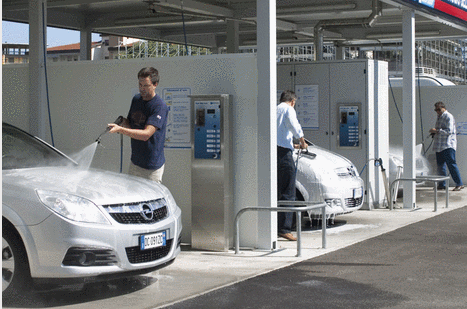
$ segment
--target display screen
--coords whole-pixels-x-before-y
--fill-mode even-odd
[[[467,22],[467,0],[403,0],[406,2],[419,4],[419,5],[433,9],[435,11],[441,12],[453,17],[457,18],[463,21]]]

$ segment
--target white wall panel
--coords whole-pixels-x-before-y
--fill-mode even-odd
[[[55,146],[68,154],[76,153],[93,143],[109,122],[113,122],[119,115],[127,116],[133,94],[138,88],[137,72],[143,67],[152,66],[159,70],[160,76],[159,92],[168,87],[191,87],[191,94],[229,94],[233,95],[234,131],[234,165],[236,182],[234,204],[239,208],[257,204],[256,162],[257,146],[257,123],[256,110],[257,88],[257,68],[255,55],[236,55],[217,55],[213,56],[103,61],[87,61],[60,63],[52,63],[48,65],[48,79],[50,103]],[[170,189],[183,212],[182,222],[184,226],[182,242],[190,242],[191,236],[191,149],[166,149],[167,162],[163,179],[163,183]],[[29,132],[28,66],[23,65],[3,66],[2,91],[2,119]],[[113,134],[107,134],[102,137],[91,166],[119,172],[120,167],[120,136]],[[124,156],[123,172],[127,172],[130,156],[130,138],[124,137]],[[252,220],[244,218],[244,222]]]

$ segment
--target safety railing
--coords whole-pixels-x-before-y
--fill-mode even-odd
[[[234,232],[235,250],[235,254],[238,254],[240,249],[239,246],[239,220],[242,214],[248,211],[291,212],[296,212],[297,239],[297,257],[301,257],[301,214],[303,211],[307,211],[320,208],[322,209],[322,216],[323,220],[322,229],[322,247],[326,249],[326,208],[327,204],[324,202],[296,201],[278,201],[278,207],[263,207],[259,206],[251,207],[246,207],[240,210],[237,214],[234,222],[235,228]],[[303,207],[282,207],[285,206],[300,206],[302,205],[308,205]]]
[[[400,178],[396,179],[391,183],[390,192],[390,210],[393,210],[393,207],[396,202],[393,195],[398,193],[393,190],[396,183],[400,181],[430,181],[434,183],[434,211],[437,212],[437,203],[438,183],[444,181],[445,181],[446,201],[446,209],[449,205],[449,176],[426,175],[427,176],[416,176],[416,178]]]

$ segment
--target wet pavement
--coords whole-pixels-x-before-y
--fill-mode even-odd
[[[467,270],[467,191],[451,192],[449,210],[444,205],[444,193],[438,192],[438,212],[433,211],[433,190],[429,188],[417,189],[417,208],[413,210],[397,208],[392,211],[381,209],[356,212],[336,217],[336,225],[328,229],[327,249],[321,249],[321,231],[315,228],[304,228],[302,236],[302,257],[296,257],[296,242],[278,240],[279,249],[275,251],[242,250],[237,256],[234,251],[224,252],[195,251],[186,246],[172,266],[146,275],[103,283],[69,286],[47,291],[32,291],[17,299],[3,299],[3,308],[231,308],[283,308],[289,306],[297,308],[465,308],[467,303],[465,275]]]
[[[265,274],[167,307],[171,309],[206,308],[314,308],[467,308],[467,282],[465,278],[467,270],[467,206],[442,215],[416,223],[354,245]]]

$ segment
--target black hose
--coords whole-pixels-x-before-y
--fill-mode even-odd
[[[394,103],[400,119],[401,121],[402,124],[403,122],[403,120],[399,110],[398,107],[393,91],[393,88],[390,81],[390,79],[388,76],[389,88],[390,88]]]
[[[45,7],[43,2],[42,5],[42,15],[43,21],[42,19],[43,29],[43,39],[44,61],[44,66],[45,82],[47,105],[48,109],[49,123],[51,138],[51,143],[53,147],[54,145],[54,141],[52,125],[51,118],[50,104],[48,86],[47,62],[47,53],[46,34],[47,28],[46,30],[45,13]]]
[[[417,53],[418,57],[418,63],[417,61],[418,67],[418,82],[419,104],[420,122],[421,127],[422,145],[424,153],[426,153],[423,136],[424,129],[423,125],[422,116],[422,109],[421,96],[420,77],[420,60],[419,53]]]
[[[123,161],[123,134],[120,134],[120,173],[122,173]]]

